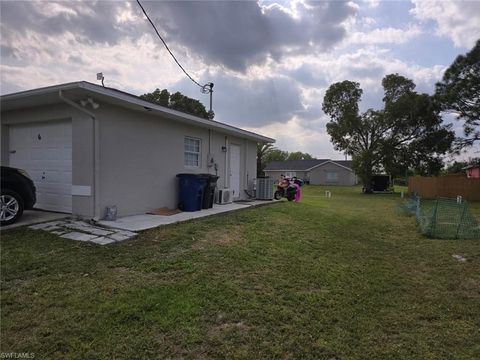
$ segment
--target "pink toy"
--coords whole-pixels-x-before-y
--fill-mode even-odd
[[[295,183],[294,184],[295,188],[296,186],[296,191],[295,195],[294,202],[299,202],[301,198],[301,189],[300,185],[299,185]]]

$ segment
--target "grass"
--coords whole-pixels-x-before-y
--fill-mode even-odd
[[[397,193],[401,193],[403,191],[405,195],[408,195],[408,186],[398,185],[394,185],[394,192]]]
[[[134,240],[107,246],[64,240],[45,232],[22,229],[1,233],[1,352],[34,352],[36,358],[100,359],[123,358],[202,358],[363,359],[480,359],[480,240],[461,241],[431,240],[419,236],[414,218],[398,216],[395,210],[399,195],[361,195],[359,188],[331,188],[332,198],[323,197],[325,187],[306,187],[302,203],[282,203],[147,231]],[[452,254],[463,255],[468,261],[459,263]],[[480,216],[480,204],[472,204],[473,211]]]

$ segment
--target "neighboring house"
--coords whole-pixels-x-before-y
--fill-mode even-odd
[[[464,169],[466,172],[467,178],[480,178],[480,165],[470,165],[464,168]]]
[[[233,189],[235,199],[245,199],[245,190],[253,188],[253,180],[256,176],[256,146],[258,142],[273,143],[273,139],[218,122],[197,117],[147,102],[134,95],[82,81],[47,87],[1,96],[1,165],[23,168],[33,177],[37,190],[37,208],[73,214],[96,219],[103,218],[106,206],[116,205],[120,216],[139,214],[161,207],[176,208],[178,203],[178,183],[176,175],[180,173],[207,173],[219,175],[218,187]]]
[[[351,167],[351,161],[343,160],[318,159],[316,160],[301,160],[279,161],[273,161],[268,163],[264,171],[266,175],[278,181],[282,175],[289,177],[295,176],[300,179],[304,179],[314,185],[356,185],[358,182],[357,177]]]

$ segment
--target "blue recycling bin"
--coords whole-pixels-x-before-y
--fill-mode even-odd
[[[205,177],[199,176],[196,174],[178,174],[177,177],[179,180],[179,202],[178,206],[180,210],[188,212],[198,211],[202,209],[202,205],[204,193],[205,188],[207,184],[207,180]]]

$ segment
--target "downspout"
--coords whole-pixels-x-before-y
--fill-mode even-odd
[[[244,157],[245,157],[244,162],[244,167],[246,176],[246,180],[245,178],[243,179],[247,181],[246,182],[244,188],[244,190],[249,190],[249,181],[248,162],[248,140],[246,139],[244,139],[245,154]]]
[[[212,155],[211,152],[211,129],[208,129],[208,147],[207,164],[208,171],[210,174],[211,168],[213,164],[210,164],[210,160]]]
[[[100,210],[100,195],[99,197],[100,191],[100,127],[98,119],[94,116],[94,128],[93,132],[94,146],[94,182],[95,186],[94,191],[94,216],[93,221],[99,221],[101,217]]]
[[[59,89],[59,97],[63,102],[90,116],[94,122],[93,134],[94,146],[94,153],[93,160],[94,158],[93,174],[94,180],[93,203],[93,220],[97,222],[100,218],[99,213],[99,198],[98,194],[99,190],[99,136],[99,124],[95,114],[92,112],[82,107],[73,101],[63,96],[63,91]]]
[[[208,151],[210,155],[211,152],[211,129],[208,129]]]
[[[228,189],[229,181],[230,183],[229,178],[228,173],[229,175],[228,166],[228,161],[227,156],[229,152],[228,145],[228,138],[229,137],[225,136],[225,150],[226,148],[225,155],[225,170],[224,168],[225,175],[224,188],[227,189]]]

